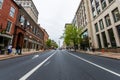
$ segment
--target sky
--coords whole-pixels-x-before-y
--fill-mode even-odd
[[[58,44],[60,40],[60,45],[62,45],[63,40],[59,39],[61,35],[62,36],[63,34],[65,29],[64,28],[66,23],[71,23],[73,19],[79,5],[81,0],[33,0],[34,3],[39,13],[38,23],[46,30],[49,35],[49,38],[57,42]]]

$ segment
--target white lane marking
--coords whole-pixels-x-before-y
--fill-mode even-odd
[[[39,55],[35,55],[31,58],[34,59],[36,58],[39,57]]]
[[[120,77],[120,74],[111,70],[108,69],[99,65],[89,61],[83,58],[76,55],[72,54],[68,52],[67,53],[81,60],[93,65],[101,69],[113,74],[119,77]]]
[[[44,61],[37,65],[37,66],[27,73],[22,77],[18,80],[25,80],[30,76],[39,68],[46,62],[54,55],[57,53],[55,51],[54,53],[44,60]]]

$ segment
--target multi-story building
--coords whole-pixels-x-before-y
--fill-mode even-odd
[[[46,47],[46,43],[49,38],[49,36],[45,29],[44,30],[41,26],[41,28],[44,34],[44,42],[43,40],[44,45],[44,49],[48,48]]]
[[[15,0],[0,0],[0,52],[1,50],[3,54],[6,51],[9,44],[12,44],[12,48],[14,53],[15,51],[16,46],[19,46],[21,49],[21,51],[33,51],[42,49],[44,46],[44,33],[40,27],[41,26],[37,24],[26,11],[21,5],[15,4],[17,3],[13,1]]]
[[[93,38],[92,34],[92,30],[91,27],[92,29],[91,22],[90,13],[89,0],[81,0],[80,4],[77,10],[74,18],[72,23],[76,25],[77,27],[82,29],[82,35],[81,33],[83,40],[82,44],[81,42],[81,47],[82,49],[86,49],[92,46]]]
[[[22,51],[32,51],[41,49],[43,46],[44,35],[40,27],[31,17],[22,6],[19,6],[19,12],[16,23],[14,31],[14,36],[13,45],[14,49],[18,44],[22,49]]]
[[[21,5],[27,12],[37,24],[38,20],[38,15],[39,13],[32,0],[13,0],[17,2],[16,3]]]
[[[77,16],[75,15],[72,21],[72,25],[73,23],[78,29],[78,23]]]
[[[83,31],[83,37],[84,37],[88,36],[89,44],[89,46],[93,47],[97,49],[101,49],[104,48],[109,51],[111,51],[120,52],[120,22],[120,1],[118,0],[81,0],[81,1],[75,16],[77,16],[75,20],[78,22],[76,22],[78,27],[82,27]],[[74,22],[76,21],[72,21]]]
[[[93,43],[95,48],[101,49],[102,48],[108,48],[108,50],[117,51],[115,52],[120,52],[119,48],[120,46],[120,4],[119,6],[120,2],[119,0],[89,0],[90,5],[89,5],[91,9],[90,8],[91,19],[93,34],[94,41]]]
[[[0,50],[4,51],[4,50],[8,48],[6,47],[10,44],[12,44],[13,37],[15,25],[17,17],[18,12],[18,8],[19,6],[12,0],[0,0]]]

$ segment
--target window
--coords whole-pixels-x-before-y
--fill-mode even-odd
[[[97,33],[99,31],[97,22],[95,25],[95,29]]]
[[[98,45],[100,49],[102,48],[101,44],[100,35],[99,34],[95,35],[97,36]]]
[[[115,28],[117,28],[117,31],[120,38],[120,25],[119,25]]]
[[[102,32],[102,36],[105,49],[107,47],[108,47],[107,39],[106,36],[105,32]]]
[[[99,22],[100,28],[101,30],[104,29],[104,26],[102,18]]]
[[[9,20],[7,23],[6,30],[8,32],[10,32],[10,29],[12,24]]]
[[[96,9],[98,14],[100,14],[101,10],[100,11],[100,7],[99,5]]]
[[[29,2],[27,2],[27,5],[29,5]]]
[[[112,11],[112,12],[114,19],[115,23],[116,22],[120,20],[120,14],[118,8],[117,8]]]
[[[12,17],[14,17],[15,12],[15,8],[13,6],[12,8],[11,6],[9,15]]]
[[[109,29],[108,32],[110,40],[111,45],[112,47],[116,47],[116,42],[114,36],[113,29]]]
[[[106,1],[105,0],[101,0],[102,9],[104,9],[107,5],[106,6]]]
[[[0,10],[2,8],[3,0],[0,0]]]
[[[109,4],[110,3],[114,0],[108,0]]]
[[[111,25],[111,22],[109,14],[105,16],[105,20],[106,24],[107,27]]]
[[[23,16],[20,16],[19,21],[21,24],[22,25],[24,25],[25,19]]]
[[[99,0],[95,0],[96,8],[98,14],[100,14],[101,11],[100,8]]]

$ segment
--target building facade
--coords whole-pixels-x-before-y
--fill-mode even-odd
[[[46,30],[41,27],[42,32],[43,30],[44,35],[44,39],[43,43],[44,45],[44,49],[47,49],[46,44],[47,40],[48,42],[49,37],[48,32],[47,34]]]
[[[1,49],[2,53],[5,53],[2,51],[6,51],[4,50],[8,48],[6,47],[10,44],[12,44],[13,37],[15,25],[18,13],[19,10],[18,9],[19,6],[17,5],[16,4],[13,0],[0,0],[0,51]]]
[[[42,31],[40,27],[31,17],[21,5],[19,8],[19,12],[16,23],[15,27],[14,34],[13,46],[14,48],[18,45],[21,47],[23,52],[29,51],[33,51],[40,50],[42,47],[43,49],[43,44],[44,36]]]
[[[82,29],[82,35],[81,33],[83,40],[80,44],[82,46],[79,46],[83,49],[86,49],[92,47],[93,37],[92,29],[90,28],[92,28],[91,23],[91,18],[89,12],[90,14],[89,0],[81,0],[80,4],[75,14],[75,16],[72,23],[76,25],[77,27]]]
[[[95,48],[98,49],[107,48],[109,51],[120,52],[119,47],[120,49],[120,4],[119,6],[120,2],[119,0],[89,0],[90,5],[91,9],[90,8],[91,16],[91,20],[93,33],[94,41],[93,43]]]
[[[32,0],[14,0],[16,3],[21,5],[27,12],[37,24],[38,21],[38,15],[39,13],[37,9]]]
[[[44,48],[44,33],[40,26],[40,25],[37,24],[33,19],[21,5],[15,4],[17,3],[13,1],[15,0],[0,0],[0,50],[3,54],[6,53],[7,53],[7,49],[8,45],[12,44],[12,50],[14,54],[17,51],[15,50],[18,45],[21,49],[21,53],[22,52],[34,51],[39,50]]]
[[[79,27],[81,27],[83,31],[82,36],[83,34],[83,39],[87,36],[89,42],[88,43],[89,46],[85,46],[88,47],[93,47],[97,50],[105,49],[107,51],[120,52],[120,4],[119,6],[120,2],[119,0],[81,0],[80,4],[78,8],[72,23],[78,26]],[[83,44],[82,46],[84,46],[84,43],[87,44],[84,42],[82,42]]]

